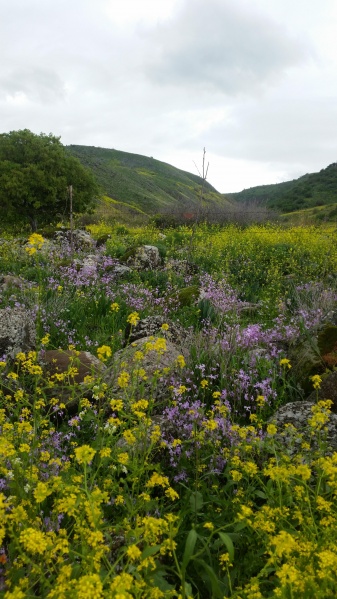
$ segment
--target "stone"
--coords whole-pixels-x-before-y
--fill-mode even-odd
[[[107,367],[97,357],[86,351],[64,350],[59,349],[55,350],[48,350],[41,352],[40,361],[51,380],[54,380],[55,386],[51,390],[53,396],[58,396],[61,402],[65,403],[67,412],[73,413],[77,410],[80,398],[85,394],[86,386],[84,380],[86,376],[96,376],[99,381]],[[67,376],[64,381],[58,381],[55,375],[67,373],[70,367],[75,367],[77,371],[75,374]]]
[[[84,230],[79,229],[75,229],[71,232],[70,230],[59,230],[55,232],[55,238],[61,245],[64,241],[70,244],[72,238],[74,249],[84,249],[93,248],[96,246],[96,242],[88,232]]]
[[[316,337],[312,336],[300,341],[289,350],[288,354],[292,367],[292,374],[305,393],[308,394],[312,391],[312,384],[310,380],[311,376],[321,373],[324,366],[318,345]]]
[[[154,397],[155,401],[155,406],[154,411],[157,412],[160,404],[170,397],[169,380],[173,372],[178,370],[177,357],[183,353],[172,342],[161,337],[156,337],[150,336],[138,340],[129,345],[115,354],[112,366],[107,371],[104,380],[108,385],[113,396],[118,398],[121,397],[132,398],[132,401],[143,398],[149,399]],[[126,388],[121,387],[118,382],[118,378],[121,372],[125,372],[129,374],[129,381]],[[140,356],[135,352],[141,352]]]
[[[132,326],[128,323],[125,330],[125,345],[129,344],[140,339],[158,334],[168,340],[180,346],[186,337],[186,329],[162,316],[154,315],[142,319],[134,326]],[[168,330],[163,330],[161,325],[168,325]]]
[[[30,284],[27,281],[19,276],[11,275],[10,274],[2,277],[0,281],[1,288],[5,291],[9,289],[21,289],[26,287]]]
[[[312,392],[307,399],[307,401],[316,402],[318,397],[318,400],[323,400],[330,399],[333,403],[330,409],[335,413],[337,413],[337,370],[322,375],[322,380],[320,388]]]
[[[31,312],[24,307],[6,307],[0,310],[0,356],[5,355],[13,358],[18,353],[34,349],[36,344],[36,333],[35,318]]]
[[[316,402],[310,401],[295,401],[287,404],[283,406],[270,418],[269,422],[273,422],[276,426],[278,431],[274,438],[287,447],[288,453],[292,455],[301,451],[301,446],[304,441],[308,442],[313,450],[318,449],[318,433],[311,430],[308,421],[313,416],[313,412]],[[322,430],[322,439],[326,440],[328,446],[337,451],[337,415],[331,412],[329,420],[325,426],[327,430],[325,439],[325,432]]]
[[[158,248],[155,246],[145,245],[140,247],[132,248],[126,252],[124,256],[120,260],[130,267],[134,268],[138,270],[150,269],[154,269],[158,268],[161,264],[161,260]]]

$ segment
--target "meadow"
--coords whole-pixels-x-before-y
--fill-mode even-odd
[[[37,235],[23,238],[3,233],[0,245],[0,274],[20,277],[25,284],[1,288],[0,311],[22,306],[36,323],[36,349],[0,357],[0,596],[9,599],[41,597],[51,599],[196,599],[329,598],[337,595],[337,455],[327,447],[325,428],[333,407],[328,397],[315,403],[308,423],[311,433],[293,448],[286,444],[271,417],[283,404],[304,399],[305,392],[295,376],[291,355],[299,340],[316,335],[322,326],[336,318],[337,292],[337,235],[335,227],[281,227],[276,225],[211,227],[204,225],[159,230],[149,225],[139,228],[103,223],[86,226],[95,240],[110,236],[95,248],[72,247]],[[152,341],[132,359],[119,362],[114,385],[107,384],[107,377],[140,321],[156,315],[164,322]],[[143,245],[157,246],[162,262],[156,269],[130,270],[116,276],[116,268],[134,248]],[[174,341],[179,354],[171,368],[156,369],[150,381],[144,366],[147,352],[162,359],[172,330],[181,332]],[[60,348],[74,353],[67,373],[50,375],[43,366],[43,352]],[[85,386],[76,382],[76,352],[87,351],[99,358],[106,369],[86,377]],[[318,392],[324,373],[319,371],[306,383]],[[72,399],[76,399],[76,412],[67,409]]]

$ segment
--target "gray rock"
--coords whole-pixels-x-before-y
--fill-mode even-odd
[[[125,261],[127,265],[131,267],[139,270],[148,269],[154,269],[159,267],[161,263],[161,260],[158,248],[155,246],[145,245],[139,247],[132,251],[130,256],[127,257]]]
[[[36,344],[36,330],[35,321],[30,311],[22,307],[9,307],[0,310],[0,356],[4,354],[13,357],[19,352],[34,349]]]
[[[155,411],[158,407],[159,403],[170,397],[169,380],[173,372],[179,368],[176,361],[178,357],[182,353],[172,342],[161,337],[145,337],[134,342],[115,354],[112,367],[107,370],[104,380],[108,385],[110,389],[110,394],[116,397],[132,398],[132,401],[142,398],[149,399],[153,397],[156,401]],[[118,378],[121,372],[125,372],[129,374],[129,384],[124,390],[118,383]],[[160,351],[160,344],[165,343],[165,347]],[[141,351],[141,355],[135,353]],[[140,370],[144,374],[138,374]],[[157,344],[158,350],[155,349]]]
[[[181,345],[186,337],[186,330],[181,326],[174,323],[163,316],[156,315],[152,316],[149,316],[139,321],[136,326],[127,325],[125,332],[125,345],[146,337],[149,337],[158,334],[168,340],[178,345]],[[170,327],[165,332],[161,327],[166,324]]]
[[[287,404],[281,407],[268,422],[274,422],[278,430],[275,439],[285,445],[289,454],[294,454],[300,451],[303,441],[308,442],[313,450],[317,449],[319,437],[326,442],[329,447],[333,450],[337,450],[337,415],[332,413],[329,416],[329,420],[323,427],[326,431],[322,430],[321,432],[312,429],[307,421],[312,418],[316,403],[309,401],[295,401]]]
[[[84,381],[86,376],[93,376],[97,377],[97,383],[99,384],[106,367],[98,358],[89,352],[83,351],[63,350],[60,349],[56,350],[49,350],[41,352],[40,362],[48,376],[56,384],[51,390],[52,395],[60,397],[60,403],[65,403],[67,412],[70,413],[77,411],[80,399],[85,396],[88,389]],[[64,381],[58,381],[57,376],[68,372],[70,367],[75,367],[77,372],[72,375],[67,375]],[[88,392],[88,396],[92,396],[92,392]]]

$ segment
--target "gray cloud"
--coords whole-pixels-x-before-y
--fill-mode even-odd
[[[277,80],[285,70],[308,59],[309,55],[309,47],[290,36],[280,25],[256,12],[243,12],[243,8],[220,0],[211,0],[207,3],[202,0],[196,0],[192,3],[186,0],[180,13],[173,19],[157,26],[156,30],[148,33],[149,40],[156,49],[155,56],[146,68],[147,75],[154,82],[161,85],[207,88],[231,95],[242,92],[247,93],[254,92],[262,85]]]
[[[36,66],[22,66],[5,72],[0,75],[0,94],[5,97],[12,96],[19,94],[23,94],[28,100],[36,102],[51,103],[65,98],[65,86],[61,79],[56,73],[49,69],[43,68]]]

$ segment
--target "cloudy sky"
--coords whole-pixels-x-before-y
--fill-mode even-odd
[[[280,182],[322,169],[337,160],[337,0],[0,0],[0,48],[2,59],[0,75],[0,132],[27,128],[36,133],[52,133],[60,137],[63,144],[84,144],[116,149],[151,156],[196,174],[196,165],[201,169],[202,151],[205,146],[209,167],[208,180],[221,192],[238,191],[255,185]]]

